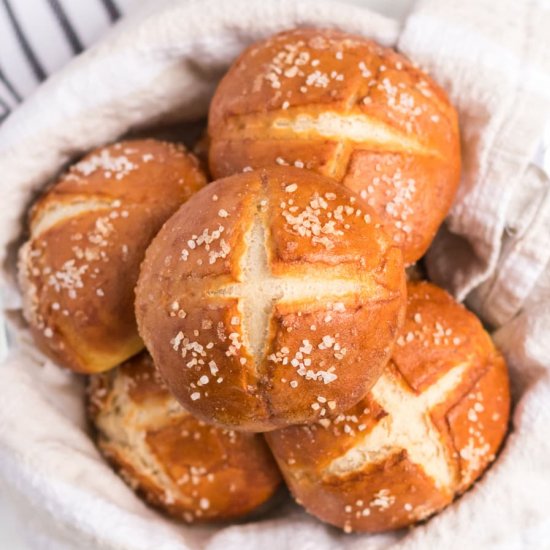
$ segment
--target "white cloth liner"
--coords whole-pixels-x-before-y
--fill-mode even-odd
[[[488,0],[420,0],[402,30],[392,21],[361,8],[326,1],[300,0],[171,1],[151,2],[146,9],[119,24],[98,46],[85,53],[41,87],[0,129],[0,191],[2,210],[0,221],[0,254],[4,287],[11,308],[18,306],[13,286],[13,242],[21,237],[23,215],[33,196],[68,160],[97,145],[108,142],[134,128],[148,126],[167,117],[188,120],[204,116],[216,82],[245,44],[294,25],[336,26],[398,47],[428,69],[449,92],[461,115],[464,168],[461,188],[445,229],[441,231],[428,256],[431,277],[468,302],[497,329],[494,336],[510,361],[515,401],[512,432],[498,461],[474,488],[443,513],[413,530],[377,536],[345,535],[317,521],[290,503],[264,519],[238,526],[186,527],[169,521],[143,505],[101,459],[87,433],[82,407],[82,380],[45,360],[33,347],[26,329],[15,328],[16,341],[7,360],[0,367],[0,490],[9,497],[23,520],[28,541],[36,548],[212,549],[328,549],[523,548],[542,547],[550,538],[550,274],[550,215],[549,180],[543,169],[544,151],[531,162],[543,139],[550,100],[549,9],[544,1]]]

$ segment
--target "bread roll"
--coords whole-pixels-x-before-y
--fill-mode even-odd
[[[364,38],[332,30],[298,29],[284,32],[250,47],[240,56],[220,83],[210,107],[209,118],[210,149],[209,153],[210,171],[215,178],[227,176],[248,167],[256,168],[278,164],[306,168],[334,178],[361,196],[381,217],[388,232],[403,249],[405,263],[411,264],[424,254],[451,205],[458,183],[460,167],[459,136],[456,113],[443,90],[428,76],[402,55]]]
[[[280,475],[262,436],[215,428],[196,419],[184,410],[165,388],[157,374],[149,355],[144,353],[131,359],[120,367],[109,372],[91,376],[89,388],[89,413],[97,432],[98,447],[130,486],[144,496],[151,503],[171,515],[187,522],[225,520],[246,515],[268,501],[280,485]]]
[[[288,428],[268,434],[268,442],[295,497],[312,514],[349,532],[358,531],[376,532],[403,527],[424,519],[448,505],[455,496],[467,490],[493,460],[506,432],[510,406],[509,383],[505,363],[476,317],[454,301],[442,290],[428,283],[410,283],[406,321],[389,366],[367,397],[345,413],[312,426]]]
[[[218,425],[253,431],[264,431],[291,424],[315,421],[331,412],[344,411],[362,398],[380,375],[389,357],[404,313],[405,287],[401,252],[384,233],[371,210],[341,185],[314,173],[293,168],[274,168],[238,175],[212,183],[187,202],[165,225],[147,250],[136,292],[136,312],[140,333],[172,392],[193,415]]]
[[[167,218],[193,193],[206,183],[194,157],[188,154],[182,146],[151,140],[122,142],[95,150],[69,169],[32,208],[30,216],[30,238],[20,251],[19,271],[25,314],[37,343],[59,363],[78,372],[97,372],[109,369],[142,349],[143,344],[137,333],[133,305],[135,284],[146,247]]]

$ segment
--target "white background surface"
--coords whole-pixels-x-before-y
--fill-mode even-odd
[[[29,546],[25,544],[24,540],[25,518],[17,518],[11,510],[9,502],[3,499],[0,494],[0,550],[28,550]],[[415,0],[341,0],[344,2],[349,2],[365,6],[384,14],[397,19],[403,19]],[[2,357],[2,351],[3,344],[1,334],[0,336],[0,357]]]

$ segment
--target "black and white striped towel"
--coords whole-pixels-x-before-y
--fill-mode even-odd
[[[13,108],[47,77],[61,67],[74,55],[78,54],[96,41],[112,23],[144,0],[0,0],[0,123],[8,116]]]

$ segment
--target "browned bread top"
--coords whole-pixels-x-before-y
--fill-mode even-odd
[[[327,29],[296,29],[281,33],[250,47],[237,59],[219,85],[209,111],[210,171],[216,179],[238,172],[247,167],[257,168],[279,164],[309,169],[334,178],[359,194],[380,216],[388,232],[403,249],[406,263],[413,263],[425,252],[450,206],[457,187],[460,168],[460,152],[457,116],[444,91],[428,76],[402,55],[365,38]]]
[[[342,414],[309,426],[288,428],[268,434],[268,440],[294,496],[313,514],[348,531],[382,531],[402,527],[423,519],[445,507],[457,495],[468,489],[493,460],[506,432],[510,405],[509,384],[506,365],[477,318],[442,290],[428,283],[409,283],[407,317],[389,366],[365,399]]]
[[[171,395],[161,381],[148,354],[143,353],[126,362],[120,367],[109,372],[92,376],[88,387],[89,415],[96,429],[99,448],[130,486],[144,496],[151,503],[171,515],[187,522],[227,520],[247,515],[268,501],[276,491],[281,481],[280,475],[262,436],[235,432],[210,426],[188,414]]]
[[[401,252],[384,233],[373,212],[345,188],[324,177],[294,168],[272,168],[219,180],[198,193],[168,221],[148,249],[136,291],[136,312],[140,333],[170,389],[190,412],[208,421],[247,430],[261,431],[322,418],[331,411],[344,410],[362,398],[379,376],[390,355],[405,305],[404,273]]]
[[[151,140],[121,142],[93,151],[69,169],[33,207],[30,217],[30,238],[20,251],[19,273],[25,313],[37,342],[62,365],[81,372],[96,372],[110,368],[142,349],[143,344],[137,333],[133,307],[135,284],[146,247],[164,222],[187,198],[207,182],[195,159],[182,146]]]

